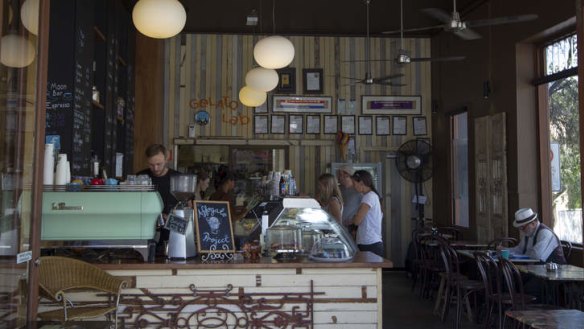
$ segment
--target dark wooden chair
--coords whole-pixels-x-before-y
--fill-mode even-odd
[[[440,245],[440,253],[444,268],[444,272],[440,274],[445,284],[442,296],[436,296],[443,300],[441,316],[443,322],[448,314],[452,298],[455,298],[456,309],[455,324],[455,328],[460,328],[461,319],[463,307],[465,307],[470,321],[473,320],[470,297],[473,293],[475,297],[477,293],[484,289],[482,282],[470,279],[461,273],[460,268],[460,263],[456,250],[450,246],[447,240],[437,236],[436,239]],[[474,304],[476,305],[476,298]]]
[[[572,244],[570,241],[564,240],[560,240],[560,243],[563,249],[565,258],[566,258],[566,260],[569,264],[569,260],[572,250]]]
[[[497,248],[497,246],[501,246],[511,248],[509,247],[514,247],[518,244],[518,240],[514,238],[510,237],[503,237],[501,238],[497,238],[489,242],[488,241],[487,248],[489,250],[493,250]]]
[[[59,321],[63,322],[93,318],[104,316],[111,321],[114,314],[113,321],[117,326],[117,312],[122,290],[126,285],[125,281],[110,274],[93,265],[82,261],[66,257],[49,256],[40,258],[39,273],[39,281],[40,295],[58,305],[58,308],[37,313],[39,318],[46,321]],[[106,293],[107,297],[95,303],[75,305],[70,294],[85,291],[100,293]]]

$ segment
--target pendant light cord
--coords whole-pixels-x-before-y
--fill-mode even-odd
[[[273,0],[272,13],[272,17],[273,31],[273,35],[277,34],[276,33],[276,27],[275,10],[275,0]]]

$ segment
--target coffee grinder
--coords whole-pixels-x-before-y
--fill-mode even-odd
[[[194,218],[194,209],[188,206],[188,201],[193,199],[195,195],[196,175],[176,175],[171,177],[171,192],[179,202],[173,211],[173,216],[169,220],[168,226],[170,231],[167,249],[167,257],[170,259],[188,259],[197,256],[195,243],[194,228],[193,224]],[[173,226],[178,227],[184,227],[186,224],[186,229],[182,230],[173,229]],[[181,220],[187,223],[180,222]]]

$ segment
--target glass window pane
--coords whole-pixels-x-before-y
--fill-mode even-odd
[[[452,116],[452,152],[453,202],[453,210],[454,224],[458,226],[469,227],[469,203],[468,174],[468,114],[465,112]]]
[[[550,140],[550,156],[552,205],[554,220],[553,228],[561,240],[582,243],[582,207],[580,177],[579,117],[578,108],[578,78],[574,76],[558,80],[548,84],[548,104]]]
[[[545,48],[545,75],[548,75],[563,71],[572,68],[577,67],[577,57],[576,34],[555,42],[549,45]]]

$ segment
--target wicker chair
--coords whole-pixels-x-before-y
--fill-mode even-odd
[[[108,320],[112,321],[111,315],[114,314],[114,322],[117,327],[117,311],[122,289],[126,286],[126,282],[116,277],[111,275],[97,267],[82,261],[65,257],[48,256],[40,258],[39,273],[39,279],[40,295],[61,306],[59,308],[38,313],[39,318],[46,321],[59,321],[64,322],[105,316]],[[69,292],[91,291],[107,293],[107,300],[100,301],[90,304],[84,303],[76,307],[70,299]]]

